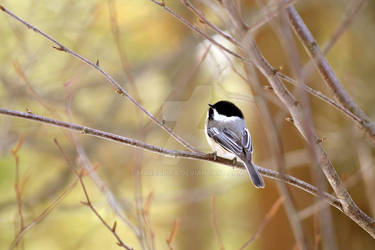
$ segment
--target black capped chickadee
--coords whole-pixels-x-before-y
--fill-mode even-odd
[[[232,103],[228,101],[220,101],[212,105],[210,103],[205,126],[207,140],[214,152],[216,154],[222,157],[235,159],[237,157],[242,161],[243,161],[253,184],[258,188],[263,188],[265,185],[263,179],[252,162],[252,146],[251,137],[247,127],[241,110]]]

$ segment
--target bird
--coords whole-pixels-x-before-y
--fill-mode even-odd
[[[208,104],[209,107],[205,124],[205,133],[208,142],[214,152],[214,156],[218,155],[225,158],[232,158],[235,162],[239,158],[244,164],[252,182],[256,188],[264,188],[265,184],[263,179],[259,173],[256,166],[252,162],[252,157],[253,147],[250,133],[246,125],[242,111],[237,106],[231,102],[226,100],[222,100],[212,104]]]

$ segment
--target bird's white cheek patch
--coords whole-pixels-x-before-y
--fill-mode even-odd
[[[219,114],[214,108],[213,112],[214,111],[213,115],[213,119],[220,122],[226,122],[235,121],[241,119],[241,118],[233,116],[229,117]]]

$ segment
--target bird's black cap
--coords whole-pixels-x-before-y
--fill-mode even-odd
[[[215,109],[219,114],[224,115],[228,117],[235,116],[242,118],[243,118],[243,115],[240,109],[231,102],[227,101],[220,101],[212,105],[210,104],[209,103],[210,108],[209,109],[209,119],[213,119],[213,109]]]

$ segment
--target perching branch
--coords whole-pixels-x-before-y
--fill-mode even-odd
[[[209,154],[198,153],[185,151],[167,149],[146,143],[135,139],[129,138],[103,131],[75,124],[57,120],[41,116],[34,114],[0,108],[0,114],[32,120],[81,133],[85,135],[88,135],[120,143],[137,148],[160,154],[168,157],[201,160],[218,163],[232,167],[244,169],[244,165],[239,161],[233,166],[233,160],[220,157]],[[279,181],[283,181],[313,195],[317,196],[317,190],[314,186],[292,176],[288,175],[282,175],[278,172],[273,170],[257,166],[259,173],[264,176]],[[324,197],[329,204],[342,211],[342,206],[339,199],[327,193],[324,193]]]

